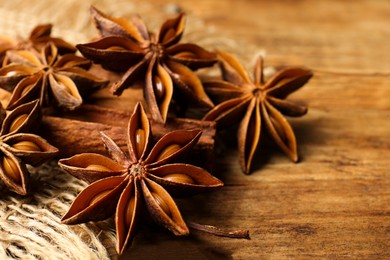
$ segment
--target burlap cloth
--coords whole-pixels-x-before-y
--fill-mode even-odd
[[[58,168],[56,161],[52,161],[36,169],[31,169],[31,193],[27,197],[19,196],[7,190],[0,181],[0,259],[16,258],[27,259],[109,259],[115,256],[115,232],[112,218],[105,221],[72,226],[60,224],[60,217],[65,213],[76,196],[86,185]],[[90,21],[89,7],[92,3],[107,13],[129,17],[137,13],[142,16],[150,28],[155,30],[165,18],[169,17],[180,10],[180,6],[174,4],[156,5],[143,1],[117,1],[109,0],[95,1],[69,0],[0,0],[0,35],[15,37],[19,36],[26,37],[32,28],[40,23],[50,23],[54,24],[53,35],[62,37],[75,44],[86,42],[97,34],[96,30]],[[183,41],[193,41],[209,49],[219,48],[224,50],[233,52],[242,59],[247,60],[244,64],[254,64],[248,60],[252,58],[256,52],[262,52],[257,47],[246,45],[245,49],[237,47],[241,44],[238,39],[232,39],[215,29],[212,25],[206,24],[200,19],[191,14],[191,10],[184,10],[189,14],[185,34]]]

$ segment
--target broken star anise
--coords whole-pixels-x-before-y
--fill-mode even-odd
[[[126,71],[120,80],[114,84],[111,89],[115,95],[121,95],[123,90],[133,85],[137,80],[144,83],[144,95],[154,120],[165,122],[172,99],[180,106],[185,106],[187,102],[195,103],[209,108],[213,108],[213,104],[204,91],[201,81],[192,70],[213,65],[217,61],[215,54],[209,52],[197,45],[189,43],[183,44],[178,44],[182,36],[185,25],[185,14],[180,14],[175,18],[165,21],[157,35],[150,33],[141,18],[137,16],[130,21],[123,18],[116,18],[108,16],[91,6],[91,12],[97,27],[104,38],[97,41],[85,44],[80,44],[76,46],[84,56],[110,70],[119,70]]]
[[[115,212],[115,220],[117,236],[117,251],[121,255],[133,239],[143,206],[145,206],[154,221],[171,231],[176,235],[189,235],[189,230],[169,192],[179,195],[185,195],[203,191],[213,190],[223,186],[222,182],[203,169],[192,165],[180,163],[169,163],[195,145],[201,134],[201,130],[178,130],[168,133],[159,140],[151,150],[151,129],[150,124],[142,107],[139,103],[129,121],[127,141],[129,155],[125,154],[110,137],[101,132],[102,139],[112,159],[102,155],[90,153],[79,154],[67,159],[61,159],[58,164],[65,170],[76,177],[92,183],[79,194],[66,214],[62,217],[62,222],[68,224],[76,224],[94,220],[99,220],[107,218]]]
[[[11,111],[7,114],[0,104],[0,121],[1,125],[0,138],[0,177],[3,181],[5,185],[18,194],[25,195],[28,191],[28,187],[29,173],[25,164],[36,166],[53,157],[58,152],[57,148],[53,147],[44,139],[34,134],[27,133],[36,122],[38,118],[39,108],[38,100],[24,104]]]
[[[11,63],[0,69],[0,87],[9,91],[13,91],[7,109],[12,109],[22,104],[39,98],[41,106],[48,106],[54,104],[59,107],[72,110],[78,107],[82,104],[82,98],[80,93],[85,94],[105,86],[107,82],[97,77],[85,70],[91,65],[89,60],[71,53],[60,56],[57,47],[50,41],[39,53],[35,49],[12,51],[8,51],[6,59]]]
[[[73,45],[60,38],[51,36],[52,26],[51,24],[41,24],[33,28],[33,29],[30,33],[29,37],[25,39],[13,39],[9,37],[0,37],[0,64],[2,64],[7,50],[11,50],[34,49],[38,51],[45,47],[48,42],[52,42],[58,49],[59,53],[63,54],[68,53],[75,53],[77,50]],[[8,64],[8,61],[4,62]]]
[[[238,131],[238,138],[239,160],[243,172],[249,174],[253,157],[258,146],[262,131],[266,129],[275,142],[292,161],[296,162],[298,159],[296,139],[291,126],[283,115],[292,116],[301,116],[307,113],[307,108],[303,106],[299,105],[285,99],[288,95],[303,86],[312,76],[312,71],[301,68],[285,68],[279,71],[264,83],[263,66],[263,59],[259,57],[254,69],[254,77],[252,81],[243,67],[234,57],[224,53],[219,53],[220,59],[220,65],[224,81],[212,81],[204,83],[206,91],[209,95],[223,101],[207,113],[203,120],[217,121],[220,126],[231,124],[241,120]]]

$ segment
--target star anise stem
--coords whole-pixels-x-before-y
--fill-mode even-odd
[[[233,238],[242,239],[250,239],[249,230],[238,230],[230,231],[217,227],[209,225],[203,225],[198,223],[192,222],[187,221],[186,223],[189,228],[195,230],[211,234],[217,236]]]

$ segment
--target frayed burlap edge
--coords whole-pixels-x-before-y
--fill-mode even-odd
[[[60,218],[67,210],[77,194],[85,187],[85,183],[74,178],[58,168],[56,160],[35,169],[29,169],[32,173],[30,196],[19,196],[9,191],[2,185],[0,204],[0,259],[12,258],[31,259],[78,259],[82,260],[89,259],[109,259],[109,248],[114,247],[115,235],[111,220],[104,221],[97,224],[87,224],[71,226],[60,224]]]

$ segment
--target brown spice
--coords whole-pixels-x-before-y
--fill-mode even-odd
[[[39,53],[34,49],[27,50],[7,51],[7,60],[11,63],[0,69],[0,87],[12,92],[12,94],[7,109],[12,109],[22,104],[39,98],[41,106],[48,106],[54,104],[59,107],[72,110],[78,107],[82,104],[82,99],[80,93],[86,94],[105,86],[108,82],[100,79],[89,73],[85,69],[89,68],[90,62],[84,58],[79,57],[72,53],[60,56],[56,46],[50,42]]]
[[[48,42],[52,42],[57,48],[60,54],[75,53],[77,50],[73,45],[63,40],[63,39],[51,36],[52,26],[51,24],[40,24],[33,29],[30,33],[29,37],[25,39],[15,39],[8,37],[0,37],[0,64],[8,64],[9,62],[6,58],[6,52],[10,50],[23,50],[34,49],[40,51],[45,47]]]
[[[288,95],[300,88],[312,77],[312,71],[301,68],[285,68],[278,72],[266,82],[264,81],[263,68],[263,62],[261,57],[258,59],[254,69],[254,77],[252,81],[242,65],[233,56],[220,52],[219,55],[221,61],[220,64],[224,81],[212,81],[204,83],[207,92],[213,97],[223,101],[208,112],[204,119],[216,121],[221,126],[225,126],[241,120],[238,131],[238,139],[239,159],[243,173],[249,174],[252,161],[260,140],[262,132],[266,129],[275,142],[292,161],[296,162],[298,158],[296,140],[292,128],[283,115],[294,116],[301,116],[307,113],[307,108],[303,106],[299,105],[285,99]]]
[[[39,108],[38,101],[34,101],[17,107],[6,116],[1,118],[0,145],[0,177],[9,188],[15,192],[22,195],[26,195],[28,191],[28,187],[29,173],[26,167],[26,164],[37,166],[56,155],[58,151],[58,149],[49,144],[46,140],[34,134],[27,133],[37,121],[39,114]],[[3,107],[1,106],[2,115],[5,115]]]
[[[122,148],[126,148],[126,135],[128,124],[128,119],[132,114],[121,110],[92,105],[83,105],[76,111],[69,113],[59,113],[54,116],[43,115],[42,122],[40,129],[40,134],[61,150],[60,151],[59,157],[64,157],[71,156],[78,153],[91,152],[99,153],[103,154],[105,151],[99,140],[101,131],[107,133]],[[198,162],[202,162],[204,167],[210,169],[213,163],[214,151],[215,123],[210,121],[202,121],[193,119],[173,118],[169,118],[169,120],[164,124],[155,121],[151,121],[155,140],[159,139],[168,132],[178,129],[183,129],[187,130],[202,129],[202,134],[197,144],[195,145],[194,150]]]
[[[117,250],[119,254],[123,253],[127,246],[131,244],[140,218],[141,209],[144,205],[154,221],[171,231],[176,235],[189,235],[189,230],[168,190],[174,194],[186,194],[214,190],[220,187],[224,184],[203,169],[189,164],[175,163],[170,163],[176,158],[187,152],[196,144],[201,134],[201,130],[177,130],[164,135],[152,148],[151,129],[150,123],[142,107],[139,103],[130,119],[127,135],[127,142],[128,154],[125,154],[111,138],[102,132],[101,137],[111,158],[102,155],[90,153],[79,154],[67,159],[60,160],[59,165],[65,170],[76,177],[92,183],[81,192],[75,200],[68,211],[62,219],[63,223],[74,224],[103,219],[115,213],[115,220],[117,235]],[[182,178],[173,179],[165,176],[175,174]],[[192,183],[188,183],[188,179],[192,179]],[[87,167],[93,164],[92,169]],[[144,135],[141,139],[138,135]]]
[[[103,38],[97,41],[85,44],[80,44],[76,46],[84,56],[110,70],[126,71],[122,78],[112,86],[112,90],[115,95],[121,95],[124,89],[128,88],[138,81],[145,83],[144,95],[154,120],[166,122],[169,107],[173,99],[181,106],[187,105],[188,101],[210,108],[214,106],[204,91],[201,81],[192,70],[213,65],[216,61],[215,55],[194,44],[178,44],[182,36],[185,25],[185,15],[181,14],[176,17],[165,22],[157,35],[150,33],[141,18],[137,16],[130,21],[123,18],[116,18],[108,16],[91,6],[91,14]]]

